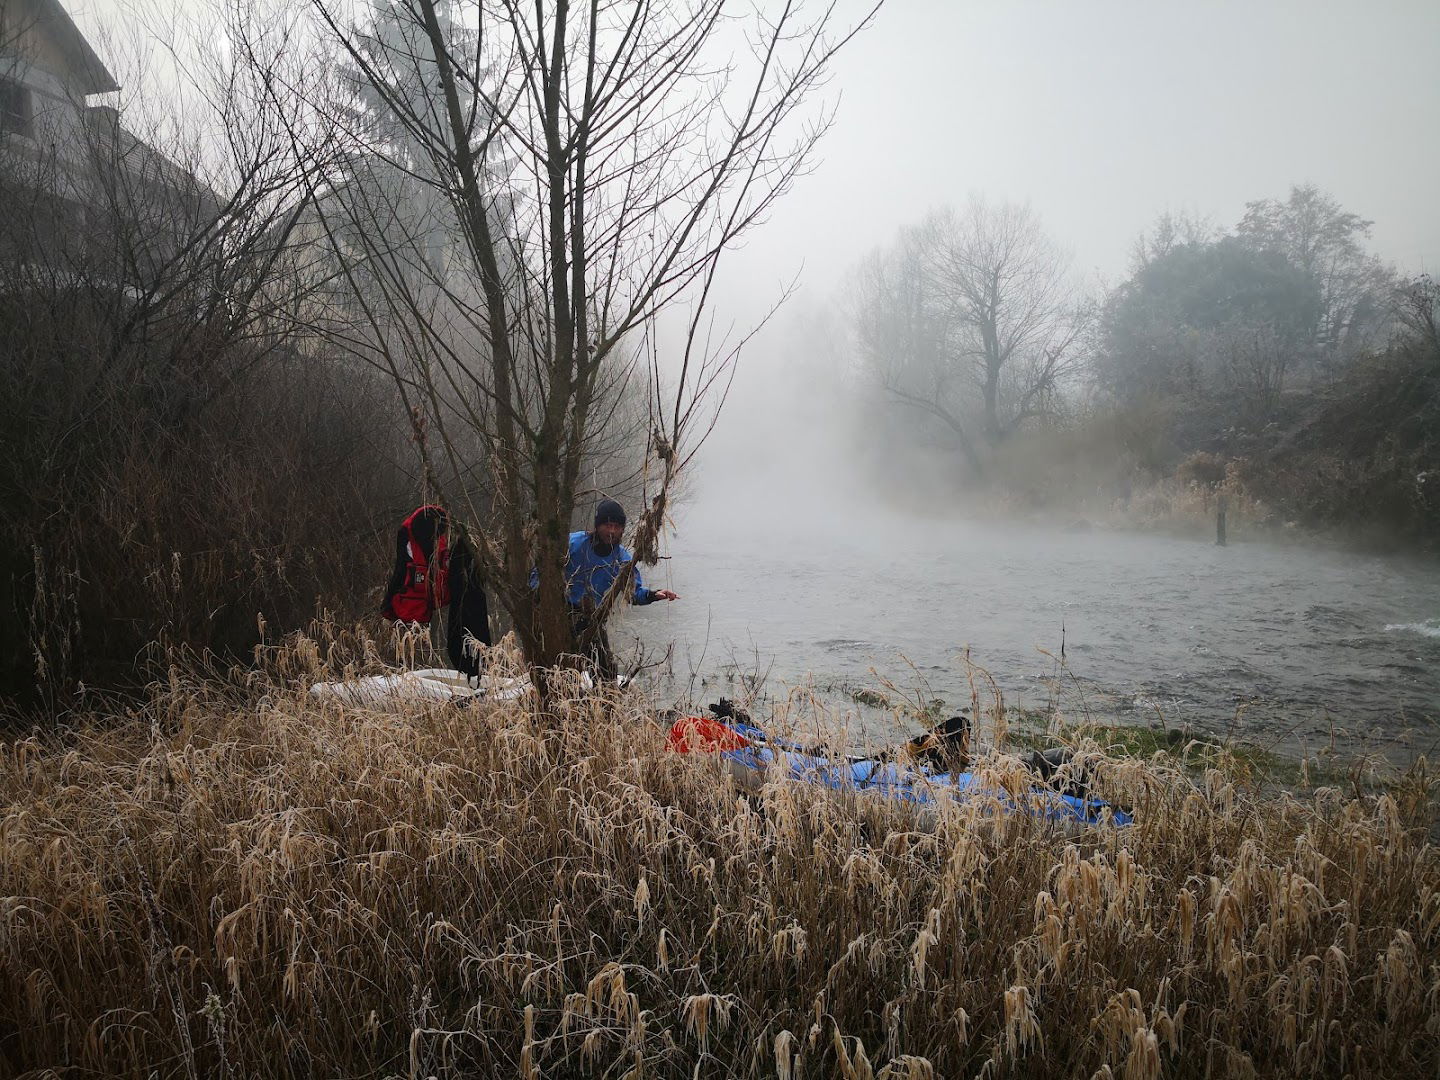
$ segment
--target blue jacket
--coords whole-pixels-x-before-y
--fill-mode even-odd
[[[575,532],[569,536],[569,551],[565,572],[567,602],[574,606],[582,606],[588,594],[595,604],[600,603],[626,564],[632,561],[631,553],[623,546],[616,544],[608,555],[602,556],[595,552],[592,535],[587,532]],[[655,598],[653,591],[643,586],[638,566],[635,571],[633,602],[638,605],[650,604]],[[530,588],[538,588],[538,571],[532,570],[530,577]]]

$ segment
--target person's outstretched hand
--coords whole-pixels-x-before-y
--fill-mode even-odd
[[[665,589],[653,590],[653,595],[655,599],[660,600],[673,601],[679,599],[678,594],[671,590]]]

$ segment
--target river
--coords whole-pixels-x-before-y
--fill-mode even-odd
[[[872,738],[918,729],[872,703],[886,678],[919,700],[943,699],[947,709],[972,703],[972,677],[963,656],[989,673],[1012,707],[1044,711],[1056,703],[1067,717],[1150,724],[1245,740],[1289,757],[1331,749],[1343,755],[1378,754],[1402,764],[1440,745],[1440,567],[1433,562],[1255,542],[1227,546],[1161,536],[1095,531],[1069,532],[887,514],[812,515],[803,504],[784,514],[682,513],[669,560],[648,575],[652,584],[678,590],[680,601],[627,611],[616,626],[617,642],[640,643],[651,661],[669,652],[669,662],[646,676],[665,691],[701,704],[724,694],[754,701],[761,711],[796,687],[811,687],[834,716]]]

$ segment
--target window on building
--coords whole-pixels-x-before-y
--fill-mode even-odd
[[[9,133],[18,134],[28,138],[34,138],[32,94],[28,88],[17,82],[7,79],[0,79],[0,133]]]

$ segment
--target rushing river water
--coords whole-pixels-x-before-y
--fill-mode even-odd
[[[1342,754],[1379,753],[1401,763],[1440,745],[1440,567],[1430,562],[1258,543],[1212,544],[1151,535],[1023,530],[964,522],[866,517],[841,526],[802,522],[682,524],[669,561],[650,575],[653,584],[674,587],[683,599],[625,613],[616,642],[639,638],[652,659],[672,643],[673,685],[710,701],[721,693],[779,698],[796,685],[809,685],[875,735],[895,725],[884,711],[855,705],[855,691],[882,686],[876,673],[921,696],[963,707],[972,700],[963,652],[992,676],[1011,705],[1041,710],[1058,698],[1063,712],[1237,736],[1289,755],[1333,747]],[[1057,669],[1064,628],[1066,669]]]

